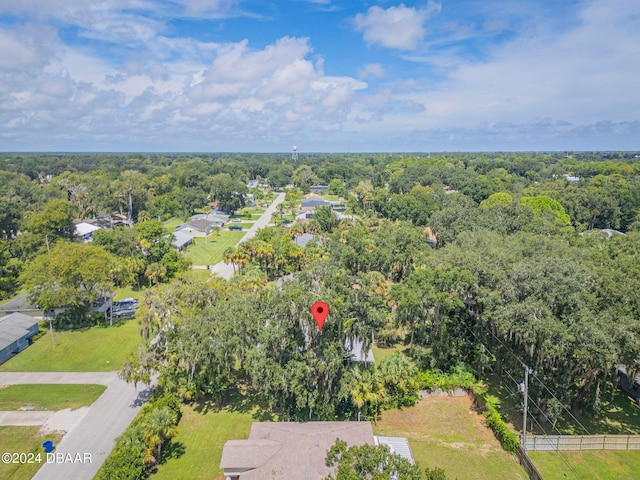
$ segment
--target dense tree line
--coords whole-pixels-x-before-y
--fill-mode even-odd
[[[306,191],[312,183],[328,184],[359,220],[340,223],[327,211],[303,228],[317,235],[317,241],[302,250],[289,240],[301,227],[265,230],[253,241],[224,255],[242,270],[229,285],[198,287],[163,285],[158,291],[171,290],[141,309],[143,332],[158,339],[140,362],[168,372],[163,378],[185,396],[222,391],[238,381],[246,382],[267,398],[275,410],[290,418],[327,418],[357,412],[352,386],[357,376],[375,392],[379,379],[368,369],[352,366],[345,357],[344,339],[351,336],[386,343],[405,342],[418,367],[447,369],[463,363],[481,372],[520,369],[519,360],[527,363],[558,398],[577,413],[596,410],[603,387],[614,380],[616,363],[625,363],[633,372],[638,368],[637,254],[640,203],[639,164],[631,154],[493,154],[375,155],[307,155],[294,165],[285,155],[44,155],[2,155],[0,189],[0,285],[5,295],[13,291],[23,264],[45,267],[44,255],[57,255],[57,245],[69,241],[73,220],[116,210],[137,225],[98,235],[94,246],[120,258],[120,264],[110,269],[113,282],[159,284],[184,268],[180,258],[169,252],[157,219],[187,215],[209,203],[238,209],[244,200],[244,181],[256,178]],[[307,309],[317,294],[333,300],[332,319],[321,336],[316,334]],[[532,386],[543,416],[551,396],[536,382]],[[277,288],[269,283],[289,273],[294,277]],[[627,235],[599,233],[604,228],[615,228]],[[284,208],[294,210],[296,196],[292,194]],[[317,372],[318,365],[330,365],[330,371]]]

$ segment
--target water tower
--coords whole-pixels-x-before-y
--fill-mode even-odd
[[[297,146],[294,145],[292,148],[292,161],[297,161],[298,159]]]

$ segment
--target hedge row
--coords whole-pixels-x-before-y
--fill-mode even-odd
[[[485,410],[483,414],[488,425],[492,430],[504,449],[508,452],[515,454],[520,444],[519,437],[509,429],[500,412],[499,405],[492,396],[488,395],[485,388],[479,385],[474,385],[472,390],[475,395],[484,405]]]

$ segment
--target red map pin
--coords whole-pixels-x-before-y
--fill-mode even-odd
[[[326,303],[322,302],[317,302],[312,305],[311,309],[311,313],[315,320],[318,327],[318,331],[321,331],[324,323],[329,313],[329,307]]]

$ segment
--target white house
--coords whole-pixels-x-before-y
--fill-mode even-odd
[[[84,242],[88,242],[92,241],[92,236],[94,232],[101,229],[101,227],[86,222],[82,222],[74,225],[74,236],[81,238]]]

